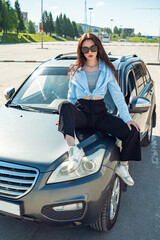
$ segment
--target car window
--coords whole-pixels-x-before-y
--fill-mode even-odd
[[[137,91],[136,86],[135,79],[132,68],[128,73],[127,78],[127,93],[125,97],[126,103],[129,104],[129,100],[131,96],[135,96],[137,95]]]
[[[146,83],[150,81],[150,77],[147,67],[144,65],[142,65],[142,71],[144,79],[145,84]]]
[[[144,87],[145,82],[145,78],[144,69],[141,64],[137,64],[134,66],[134,70],[136,82],[138,94],[140,94]]]
[[[51,67],[41,68],[37,70],[31,75],[18,92],[14,98],[12,102],[14,104],[20,104],[29,106],[33,107],[46,108],[50,108],[54,106],[53,102],[57,99],[63,99],[63,100],[67,99],[68,87],[69,78],[67,77],[68,69],[69,68]]]

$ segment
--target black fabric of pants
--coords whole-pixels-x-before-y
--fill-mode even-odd
[[[140,138],[140,134],[132,124],[132,130],[130,130],[125,122],[121,119],[108,113],[103,100],[91,100],[79,99],[74,105],[68,101],[64,101],[60,104],[58,109],[59,111],[59,123],[58,130],[64,134],[64,136],[67,134],[74,137],[75,130],[76,128],[81,129],[92,128],[95,130],[99,130],[107,134],[111,134],[112,136],[116,137],[122,141],[122,146],[120,158],[121,161],[140,161],[141,159]]]

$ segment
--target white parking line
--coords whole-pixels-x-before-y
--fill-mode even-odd
[[[156,136],[153,135],[152,137],[151,148],[151,159],[152,163],[157,167],[155,168],[160,168],[159,155],[158,157],[157,145],[158,147]]]

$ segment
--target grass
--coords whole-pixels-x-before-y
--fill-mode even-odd
[[[143,44],[143,42],[150,43],[159,43],[159,40],[153,39],[148,39],[145,37],[127,37],[126,40],[128,42],[138,42],[136,43],[140,42],[138,43],[142,42]],[[122,38],[121,37],[115,36],[111,38],[111,41],[118,41]]]
[[[20,34],[12,33],[3,33],[2,39],[2,43],[22,43],[37,42],[41,42],[41,34],[37,33],[38,34],[28,34],[28,35],[27,37],[27,33],[18,33]],[[55,38],[48,35],[43,34],[45,35],[43,35],[43,40],[44,42],[48,42],[57,41]],[[22,38],[18,38],[18,35],[22,36],[20,37]]]
[[[23,43],[28,42],[26,38],[22,38],[24,37],[20,34],[16,35],[18,34],[12,33],[3,33],[2,39],[2,43],[20,43],[18,42]],[[21,37],[19,40],[18,35],[22,36]]]
[[[152,39],[148,39],[144,37],[131,37],[127,38],[127,41],[130,42],[141,42],[154,43],[158,43],[159,41],[160,40]]]
[[[41,42],[41,34],[29,34],[29,36],[32,40],[32,42]],[[43,35],[43,41],[45,42],[49,42],[56,41],[56,39],[48,35]]]

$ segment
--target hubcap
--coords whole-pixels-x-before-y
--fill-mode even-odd
[[[120,181],[118,177],[117,177],[114,183],[113,189],[112,192],[110,207],[110,219],[113,220],[116,214],[119,202],[120,192]]]

